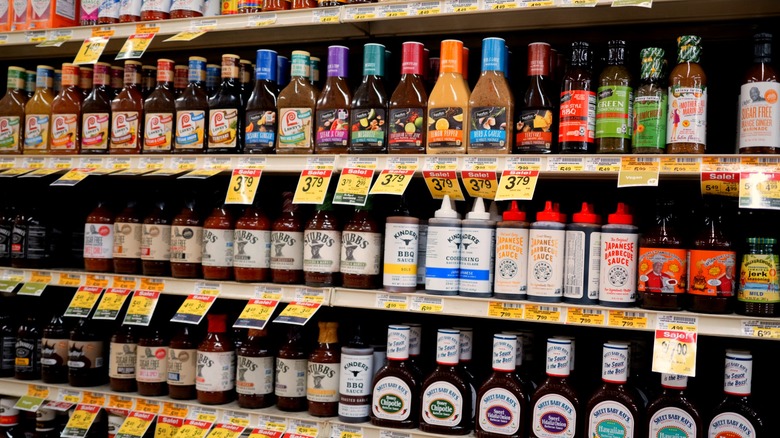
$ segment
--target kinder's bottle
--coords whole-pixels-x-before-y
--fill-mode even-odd
[[[428,221],[425,266],[425,288],[427,293],[438,295],[457,295],[459,288],[459,275],[461,240],[461,222],[456,211],[451,208],[449,195],[445,195],[440,209],[436,211],[434,217]]]
[[[475,198],[473,207],[471,212],[467,213],[466,218],[462,223],[460,265],[460,295],[470,297],[492,297],[493,275],[493,269],[495,253],[495,230],[496,222],[492,220],[490,213],[485,210],[483,198]]]

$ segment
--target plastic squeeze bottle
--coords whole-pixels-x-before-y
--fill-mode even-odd
[[[468,213],[462,223],[461,240],[460,271],[460,295],[470,297],[491,297],[493,292],[493,269],[495,253],[495,232],[496,222],[492,220],[489,212],[485,210],[483,198],[475,198],[472,211]]]
[[[514,300],[527,299],[527,274],[529,239],[529,224],[526,220],[526,213],[518,208],[517,201],[512,201],[510,208],[503,213],[502,220],[497,221],[496,232],[495,271],[494,294],[495,298]]]
[[[616,212],[608,216],[608,224],[602,227],[602,231],[599,291],[599,304],[614,307],[633,307],[636,299],[636,292],[638,244],[638,227],[633,225],[633,218],[625,204],[618,202]]]
[[[598,300],[601,249],[601,232],[600,217],[593,212],[593,206],[583,202],[581,211],[572,215],[572,223],[567,226],[565,241],[564,292],[564,302],[583,304],[596,304]]]
[[[529,254],[527,270],[529,274],[527,294],[530,301],[545,302],[560,302],[563,295],[564,251],[565,247],[565,217],[551,201],[546,201],[544,210],[537,213],[535,222],[531,223],[529,235]]]
[[[456,211],[451,206],[449,195],[445,195],[440,209],[436,210],[434,217],[428,221],[428,229],[426,253],[425,289],[427,293],[438,295],[457,295],[459,288],[459,275],[461,244],[461,222]]]

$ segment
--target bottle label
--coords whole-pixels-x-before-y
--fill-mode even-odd
[[[98,0],[81,0],[81,4],[80,19],[81,22],[92,22],[96,23],[98,19],[98,12],[100,1]]]
[[[599,87],[596,114],[596,127],[595,138],[613,138],[630,139],[632,136],[632,130],[631,117],[633,113],[632,102],[633,104],[633,88],[625,86],[610,85]]]
[[[633,137],[632,144],[634,148],[644,148],[665,149],[666,145],[666,134],[667,108],[668,108],[667,97],[666,93],[657,93],[656,95],[644,96],[636,96],[633,109]]]
[[[573,354],[571,344],[565,344],[548,342],[546,354],[546,372],[548,375],[559,376],[568,376],[570,373],[570,366],[572,362],[571,358]]]
[[[119,15],[120,5],[121,4],[120,0],[101,0],[98,10],[98,18],[104,18],[119,19]]]
[[[167,381],[168,356],[169,350],[167,346],[138,346],[139,351],[137,355],[136,378],[137,382],[156,383],[161,383]]]
[[[12,336],[4,336],[0,342],[0,346],[2,349],[2,357],[0,363],[0,369],[13,372],[15,366],[15,362],[16,338]],[[65,355],[62,357],[67,357],[67,342],[66,344]]]
[[[23,24],[27,24],[27,1],[21,0],[13,0],[13,25]],[[16,28],[11,30],[17,30]]]
[[[742,396],[747,396],[751,394],[752,376],[752,360],[748,359],[740,359],[727,355],[725,366],[724,392],[731,395]]]
[[[689,273],[688,278],[689,284],[688,293],[694,295],[731,297],[735,295],[737,285],[735,276],[736,258],[736,253],[732,251],[702,250],[690,250],[689,255]]]
[[[171,225],[145,224],[142,227],[141,253],[140,257],[142,260],[157,261],[169,261],[171,257]]]
[[[639,278],[637,290],[641,292],[654,293],[667,293],[682,294],[687,290],[687,250],[683,249],[653,248],[640,247],[639,254]]]
[[[558,394],[549,394],[541,397],[533,407],[532,420],[532,434],[538,438],[548,438],[571,437],[575,437],[577,411],[575,407],[570,400]],[[591,436],[600,436],[598,435],[588,435]]]
[[[113,226],[110,224],[86,223],[84,234],[84,248],[83,252],[84,258],[109,259],[113,258],[113,243],[114,239]]]
[[[733,412],[724,412],[714,417],[710,423],[707,438],[753,438],[757,437],[757,430],[749,420],[740,414]]]
[[[419,232],[417,261],[417,273],[416,277],[418,286],[425,286],[426,268],[427,252],[428,230],[428,226],[425,221],[421,221],[419,228]]]
[[[303,271],[312,272],[330,273],[339,272],[341,251],[340,245],[341,241],[341,232],[337,231],[315,230],[309,230],[305,230],[303,238],[304,242]]]
[[[477,421],[481,431],[502,435],[514,435],[518,433],[522,413],[520,403],[516,395],[506,389],[500,388],[494,388],[485,392],[481,397],[478,404],[478,416]]]
[[[528,295],[544,297],[563,297],[563,276],[565,241],[565,230],[531,229],[529,233],[530,238],[528,268],[529,275],[528,282]]]
[[[420,148],[423,143],[425,124],[424,125],[425,108],[396,108],[389,111],[389,121],[390,123],[388,137],[389,145],[401,148],[405,147],[414,148]]]
[[[233,267],[234,234],[233,230],[203,228],[203,243],[202,266],[226,267]]]
[[[51,150],[56,151],[75,151],[77,144],[78,114],[54,114],[52,118],[51,145]]]
[[[141,11],[157,11],[167,13],[169,13],[171,8],[171,0],[144,0],[143,2]]]
[[[25,117],[24,144],[24,150],[37,150],[42,151],[46,149],[49,136],[49,125],[50,117],[46,115],[27,114]]]
[[[609,382],[620,383],[624,383],[628,381],[629,367],[629,362],[628,349],[622,348],[607,347],[605,346],[603,350],[602,375],[602,380]]]
[[[432,291],[449,292],[455,292],[459,291],[461,234],[461,227],[457,226],[437,225],[428,225],[425,262],[425,288]]]
[[[142,226],[140,223],[124,223],[114,222],[114,233],[113,258],[140,258],[141,252]]]
[[[5,224],[0,224],[0,257],[5,258],[9,258],[11,251],[11,243],[13,227],[12,223],[7,223]]]
[[[233,148],[237,148],[238,118],[238,110],[234,109],[218,109],[209,111],[209,125],[208,148],[214,148],[218,149]]]
[[[245,141],[247,148],[273,148],[275,144],[275,140],[277,128],[277,120],[275,111],[247,111],[246,120],[246,130]]]
[[[0,150],[16,150],[19,146],[20,123],[21,121],[20,117],[16,116],[5,116],[0,118]]]
[[[601,233],[593,232],[589,234],[589,241],[585,232],[577,230],[568,230],[565,234],[565,245],[564,296],[568,298],[577,299],[587,298],[593,300],[598,299],[601,255]],[[586,261],[589,269],[585,272]]]
[[[349,129],[349,109],[323,109],[316,112],[317,126],[316,142],[317,146],[334,147],[346,147],[348,143],[350,130]]]
[[[742,85],[740,99],[739,136],[739,149],[751,147],[780,147],[780,103],[778,98],[780,94],[780,83],[774,82],[755,82]]]
[[[638,235],[630,233],[602,233],[601,253],[602,253],[599,287],[599,300],[616,303],[633,303],[636,298],[636,267],[638,239]]]
[[[390,327],[388,334],[387,349],[386,353],[388,359],[405,360],[409,358],[410,346],[411,342],[410,338],[412,330],[410,329],[404,330],[400,330]]]
[[[428,424],[439,426],[451,427],[456,426],[463,421],[463,395],[458,388],[446,381],[436,381],[426,388],[424,388],[422,398],[423,421]]]
[[[233,263],[234,267],[262,269],[270,267],[271,242],[271,232],[267,230],[259,230],[237,229],[234,232]]]
[[[676,143],[683,143],[706,144],[706,129],[707,119],[706,115],[707,105],[707,88],[672,86],[669,90],[669,106],[667,126],[667,144]]]
[[[307,360],[303,359],[285,359],[277,357],[276,362],[275,395],[279,397],[291,397],[300,398],[306,396],[306,388]]]
[[[121,343],[117,343],[111,342],[109,352],[110,352],[108,372],[109,377],[116,379],[134,379],[136,375],[137,349],[137,344]]]
[[[234,390],[236,363],[235,351],[225,352],[211,352],[197,351],[197,363],[196,390],[200,391],[215,392],[230,391]]]
[[[253,395],[262,395],[274,393],[274,358],[269,356],[267,357],[252,357],[239,355],[238,358],[236,388],[238,394]]]
[[[170,348],[167,366],[167,384],[175,386],[191,386],[196,384],[197,356],[198,352],[194,349],[180,349]]]
[[[146,119],[144,134],[144,151],[170,151],[172,143],[173,127],[173,114],[167,113],[147,113],[145,117]]]
[[[311,145],[313,109],[309,108],[285,108],[280,110],[279,133],[279,146],[290,148],[309,148]]]
[[[669,407],[663,408],[655,412],[649,419],[649,438],[662,438],[666,437],[673,438],[686,438],[699,436],[697,434],[696,423],[692,416],[685,411],[678,408]]]
[[[45,21],[49,19],[51,13],[50,10],[50,2],[47,0],[31,0],[30,3],[31,8],[31,12],[30,21]]]
[[[527,292],[527,278],[529,232],[528,228],[513,228],[497,227],[496,232],[496,242],[495,279],[494,292],[506,295],[510,294],[523,295]]]
[[[559,131],[559,143],[568,142],[594,142],[595,138],[596,110],[596,93],[592,91],[580,90],[570,90],[561,92]]]
[[[338,410],[339,416],[358,418],[364,418],[369,416],[373,375],[373,356],[371,353],[364,355],[355,355],[342,353],[341,358],[339,384],[339,405]]]
[[[776,303],[780,302],[780,286],[778,282],[777,270],[780,265],[778,255],[770,254],[761,255],[757,254],[744,254],[742,260],[742,267],[740,273],[740,285],[737,296],[737,299],[742,302],[753,303]]]
[[[635,420],[629,409],[624,405],[615,401],[603,401],[594,406],[589,415],[587,436],[592,437],[614,438],[633,437],[635,432]]]
[[[197,12],[203,14],[205,6],[205,0],[173,0],[171,8],[171,11],[190,11]]]
[[[142,0],[121,0],[120,11],[120,16],[127,15],[136,17],[140,17],[140,15],[142,4]]]
[[[303,270],[303,232],[296,232],[274,231],[271,234],[271,243],[273,248],[270,263],[271,269],[278,270]]]
[[[41,366],[61,367],[66,365],[68,356],[68,347],[69,339],[56,339],[42,338]]]
[[[523,353],[517,349],[518,341],[517,339],[508,338],[503,335],[497,335],[494,337],[492,357],[492,368],[495,370],[511,372],[515,371],[518,355]]]
[[[477,107],[471,109],[469,136],[469,148],[488,149],[501,149],[506,147],[507,143],[507,125],[512,122],[507,120],[507,115],[508,109],[505,107]]]
[[[442,108],[430,108],[428,112],[428,139],[427,143],[429,148],[443,148],[464,147],[464,141],[463,124],[464,110],[462,107],[446,107]]]
[[[70,341],[69,345],[68,364],[68,368],[87,369],[95,369],[102,368],[104,360],[103,355],[103,341]]]
[[[112,114],[110,149],[131,149],[136,147],[138,143],[139,127],[139,112],[112,112]]]
[[[15,344],[15,371],[18,373],[31,373],[40,369],[40,359],[42,351],[42,344],[41,339],[29,338],[17,338]]]
[[[339,364],[335,363],[320,363],[308,361],[307,385],[306,396],[308,401],[317,402],[339,402]]]
[[[175,149],[203,149],[205,125],[205,111],[178,111],[177,114]]]
[[[194,226],[173,226],[171,231],[170,252],[170,258],[171,262],[186,263],[201,263],[203,255],[203,228]]]
[[[387,223],[385,231],[385,242],[383,276],[383,282],[384,286],[403,287],[416,287],[417,281],[417,255],[419,232],[420,227],[416,224]]]
[[[548,109],[540,109],[536,110],[526,109],[520,112],[516,128],[516,139],[515,148],[522,150],[539,150],[548,151],[552,149],[553,136],[551,131],[554,123],[552,110]]]
[[[81,146],[81,150],[107,150],[109,141],[109,125],[110,115],[107,113],[91,113],[83,115]]]
[[[375,417],[382,420],[399,421],[403,421],[409,418],[412,413],[412,400],[413,394],[408,384],[400,378],[394,377],[383,377],[378,381],[374,387],[372,405],[372,411]]]
[[[343,231],[342,236],[340,271],[345,274],[364,275],[379,275],[381,266],[380,263],[381,255],[382,237],[381,233],[369,232]]]
[[[463,227],[461,231],[460,276],[460,292],[483,293],[488,296],[492,293],[494,260],[495,256],[495,228],[475,228]]]
[[[387,128],[385,108],[373,108],[371,109],[353,109],[351,116],[351,145],[357,147],[381,147],[385,146],[385,137]]]

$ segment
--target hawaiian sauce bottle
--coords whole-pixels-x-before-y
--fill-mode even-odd
[[[318,344],[309,356],[307,378],[307,392],[308,414],[317,417],[334,417],[338,415],[339,388],[339,365],[341,357],[340,347],[338,343],[338,322],[318,322],[319,330]]]
[[[736,271],[736,253],[731,239],[725,233],[719,210],[708,206],[705,225],[701,231],[695,238],[689,254],[688,294],[689,310],[704,313],[732,313],[737,284]]]
[[[342,277],[342,285],[348,288],[371,289],[379,287],[379,278],[381,270],[382,236],[377,223],[371,214],[372,200],[370,196],[364,207],[356,207],[352,217],[343,228],[342,235],[340,270]]]
[[[51,134],[49,138],[49,151],[53,154],[79,154],[82,93],[78,87],[79,67],[68,63],[62,65],[63,73],[63,87],[59,94],[52,100],[52,117]]]
[[[109,150],[110,154],[137,154],[141,152],[141,131],[142,127],[141,120],[143,116],[143,97],[138,88],[141,80],[141,62],[127,60],[124,66],[124,87],[111,103],[112,116],[111,127],[111,136]]]
[[[776,72],[772,65],[772,34],[764,33],[754,34],[754,61],[747,73],[741,89],[739,105],[740,111],[738,135],[739,145],[738,149],[739,153],[771,154],[780,151],[780,92],[780,85],[778,81]]]
[[[347,153],[350,132],[350,108],[352,101],[351,93],[347,82],[348,74],[348,60],[349,48],[342,46],[329,46],[328,51],[327,78],[323,89],[317,102],[316,111],[316,124],[315,153],[329,153],[334,154]]]
[[[309,52],[301,51],[294,51],[292,55],[291,82],[280,92],[278,100],[278,107],[279,123],[276,144],[276,152],[282,154],[311,154],[314,150],[313,125],[317,96],[317,91],[311,84],[309,80]]]
[[[199,278],[202,274],[202,266],[203,230],[202,223],[196,210],[194,201],[189,201],[174,219],[172,223],[170,251],[171,273],[174,278]]]
[[[307,286],[333,286],[340,283],[341,236],[340,225],[333,209],[331,194],[327,194],[323,204],[319,205],[314,215],[306,224],[303,236],[304,253],[303,260],[304,281]]]
[[[764,420],[759,414],[753,405],[751,398],[752,372],[753,368],[752,357],[749,351],[727,350],[726,354],[724,388],[725,397],[715,409],[708,427],[708,437],[760,437],[768,433]]]
[[[596,98],[596,94],[593,88],[592,73],[590,65],[591,52],[589,42],[573,42],[571,48],[571,58],[569,66],[563,78],[560,98],[559,133],[558,141],[561,153],[595,153]]]
[[[631,120],[632,113],[633,91],[631,86],[632,76],[626,65],[626,43],[622,40],[613,40],[608,42],[608,54],[607,65],[601,73],[599,79],[596,114],[596,152],[615,154],[631,152],[632,125]]]
[[[216,93],[209,98],[209,126],[207,148],[207,153],[241,153],[244,145],[244,107],[242,103],[240,85],[238,81],[239,73],[239,64],[240,58],[236,55],[222,55],[222,67],[221,72],[222,82]]]
[[[307,410],[307,356],[304,350],[301,332],[299,327],[291,326],[288,331],[286,340],[279,349],[276,359],[275,388],[274,392],[277,398],[277,408],[283,411],[301,412]]]
[[[374,375],[372,400],[371,423],[376,426],[390,428],[411,429],[417,426],[418,418],[417,414],[420,410],[420,384],[410,366],[409,361],[409,327],[401,325],[390,325],[388,329],[387,344],[387,363]]]
[[[144,103],[145,123],[143,145],[143,153],[171,153],[173,148],[174,122],[176,110],[172,87],[174,78],[174,61],[167,59],[159,59],[157,63],[157,85]]]
[[[277,55],[275,51],[262,49],[257,51],[256,55],[255,86],[247,102],[246,115],[245,153],[272,153],[274,149],[278,123],[277,110],[277,88],[276,84],[277,66]]]
[[[428,95],[423,82],[424,58],[425,49],[422,43],[414,42],[405,42],[402,46],[402,55],[401,78],[389,101],[388,125],[388,152],[392,154],[424,154],[426,149],[425,121]]]
[[[385,45],[369,43],[364,46],[364,52],[363,79],[361,84],[355,91],[351,107],[349,153],[387,153],[387,113],[387,99],[382,78],[385,73]]]
[[[683,306],[684,294],[687,289],[687,249],[683,243],[679,228],[679,220],[674,212],[674,203],[670,201],[658,201],[655,226],[643,233],[639,243],[638,279],[637,286],[641,308],[661,310],[682,310]]]
[[[25,70],[20,67],[11,66],[8,68],[7,83],[7,90],[6,94],[0,101],[0,154],[17,154],[22,152],[21,142],[24,138],[23,134],[22,123],[25,117],[25,106],[27,99],[24,91],[25,85]]]
[[[528,68],[527,73],[530,82],[523,99],[523,109],[519,112],[516,130],[516,137],[514,147],[515,153],[556,153],[555,141],[553,137],[554,113],[554,104],[548,94],[548,84],[550,80],[550,44],[538,42],[528,45]]]
[[[293,192],[284,192],[283,197],[282,214],[273,222],[271,237],[271,257],[270,261],[271,275],[271,281],[275,283],[290,284],[299,284],[303,282],[303,237],[304,225],[297,211],[297,207],[292,203],[293,197]]]
[[[252,409],[263,408],[272,406],[274,401],[274,378],[274,358],[268,346],[269,342],[267,330],[249,329],[246,341],[237,350],[237,374],[236,387],[239,407]]]
[[[530,401],[531,411],[530,438],[556,438],[564,436],[573,437],[579,436],[582,421],[580,417],[581,409],[579,397],[569,381],[572,349],[571,340],[550,338],[547,343],[546,368],[547,378],[535,391]]]
[[[514,98],[503,72],[503,68],[506,61],[506,47],[505,40],[500,38],[485,38],[482,43],[481,75],[474,88],[469,101],[470,117],[468,154],[483,153],[496,154],[510,153],[514,129],[513,123],[514,117]]]
[[[687,376],[663,373],[661,377],[662,392],[655,400],[651,401],[647,408],[647,422],[648,436],[652,438],[660,438],[666,436],[683,436],[692,437],[701,436],[704,432],[700,411],[688,397],[687,390]]]
[[[115,273],[126,274],[138,274],[141,270],[141,251],[142,229],[141,218],[137,209],[137,205],[135,201],[129,201],[125,209],[115,217],[114,225],[113,260]]]
[[[664,154],[666,143],[665,139],[667,115],[667,88],[662,84],[665,62],[665,51],[660,48],[652,47],[643,49],[640,53],[642,61],[641,65],[640,84],[637,89],[633,107],[633,133],[632,142],[635,154]]]
[[[427,154],[447,154],[466,153],[468,145],[469,107],[470,91],[462,75],[463,42],[456,40],[444,40],[441,44],[440,72],[435,85],[428,98]]]
[[[669,78],[669,103],[667,130],[667,152],[671,154],[702,154],[706,152],[707,96],[707,78],[700,64],[701,50],[701,37],[689,35],[678,37],[678,64],[671,72]]]
[[[234,391],[235,381],[236,359],[234,346],[226,327],[226,314],[208,314],[208,332],[205,338],[198,347],[197,354],[197,364],[198,368],[196,382],[197,402],[203,404],[211,405],[228,403],[236,397]]]
[[[40,65],[36,68],[36,83],[35,94],[27,102],[25,106],[25,125],[23,129],[24,140],[23,151],[24,154],[44,154],[48,152],[48,145],[50,133],[51,106],[54,96],[52,89],[54,72],[53,68],[48,66]]]
[[[271,222],[256,202],[245,209],[244,213],[235,223],[233,254],[233,262],[234,276],[237,281],[252,282],[264,282],[270,280]]]
[[[233,256],[234,236],[233,225],[234,221],[229,210],[224,205],[213,208],[211,215],[203,222],[203,234],[202,259],[203,277],[207,280],[231,280],[233,271]]]
[[[176,331],[169,343],[169,356],[167,366],[167,377],[168,393],[170,398],[180,400],[190,400],[196,398],[197,350],[197,343],[193,332],[193,328],[186,324],[182,324]]]
[[[89,94],[84,100],[81,108],[82,120],[80,154],[104,154],[108,152],[111,115],[111,107],[112,93],[109,87],[109,76],[110,64],[99,62],[94,65],[93,78],[93,87]]]
[[[176,111],[174,153],[203,153],[206,149],[206,136],[208,125],[208,119],[207,115],[209,110],[208,98],[203,88],[206,74],[205,70],[206,58],[194,56],[189,58],[189,84],[175,102]]]
[[[421,388],[422,399],[419,426],[423,432],[448,434],[449,435],[464,435],[470,432],[472,396],[467,377],[462,369],[458,367],[460,352],[460,331],[451,329],[439,329],[437,336],[436,361],[438,366],[424,381]]]

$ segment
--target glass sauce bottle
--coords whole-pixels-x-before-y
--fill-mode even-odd
[[[469,139],[468,154],[506,154],[512,152],[511,141],[513,136],[514,100],[511,90],[503,72],[504,65],[507,61],[505,40],[500,38],[485,38],[482,43],[482,56],[480,77],[471,94],[469,103],[470,111]]]
[[[460,346],[460,331],[451,329],[439,329],[437,336],[436,360],[437,366],[422,383],[421,392],[422,396],[419,423],[419,428],[424,432],[452,435],[464,435],[470,432],[472,396],[467,377],[459,366]]]
[[[657,206],[655,225],[643,233],[639,242],[638,277],[637,290],[642,308],[661,310],[682,310],[684,306],[685,292],[687,288],[687,250],[682,238],[679,228],[679,220],[674,210],[674,201],[658,201]]]
[[[27,100],[31,99],[34,95],[36,89],[37,83],[37,70],[25,70],[25,94]]]
[[[188,84],[189,67],[186,65],[177,64],[174,68],[174,97],[177,99],[182,95]]]
[[[203,242],[202,257],[203,277],[207,280],[228,280],[232,279],[233,267],[233,256],[234,236],[233,225],[234,221],[229,210],[223,205],[213,209],[211,215],[203,222]]]
[[[84,266],[85,270],[95,272],[113,272],[113,246],[114,234],[113,230],[114,216],[112,212],[107,208],[106,203],[101,201],[93,211],[87,216],[86,221],[84,235]]]
[[[548,93],[551,78],[550,63],[551,49],[548,43],[531,43],[528,47],[528,66],[527,73],[529,80],[529,85],[524,95],[523,102],[523,108],[518,115],[514,148],[515,153],[556,153],[555,139],[553,137],[554,119],[554,105]]]
[[[780,103],[776,96],[780,95],[780,84],[778,80],[776,71],[772,65],[772,34],[760,33],[753,36],[753,63],[747,72],[741,90],[739,104],[740,109],[738,135],[738,152],[750,154],[775,154],[780,152]]]
[[[339,365],[341,357],[340,347],[338,343],[338,322],[318,322],[319,329],[318,344],[309,356],[307,378],[307,394],[308,414],[317,417],[334,417],[338,415],[339,390]]]
[[[752,373],[753,366],[752,361],[752,356],[749,351],[726,350],[726,358],[724,388],[725,397],[715,409],[708,427],[707,436],[712,437],[756,437],[763,436],[768,432],[764,420],[753,405],[751,397]]]
[[[467,129],[469,125],[469,106],[470,90],[462,75],[463,42],[456,40],[444,40],[441,44],[440,72],[437,81],[428,98],[427,137],[427,154],[450,154],[465,153],[468,145]]]
[[[222,55],[222,67],[221,72],[222,82],[214,95],[209,98],[209,125],[207,148],[207,153],[241,153],[244,145],[244,107],[242,103],[240,85],[238,79],[240,58],[236,55]]]
[[[731,239],[726,235],[721,218],[720,209],[708,207],[704,227],[695,238],[689,254],[688,294],[689,310],[704,313],[732,313],[737,286],[736,269],[736,253]]]
[[[136,327],[129,325],[121,325],[112,336],[110,340],[109,353],[109,364],[108,371],[110,390],[118,392],[134,392],[137,390],[136,379],[136,366],[138,346],[137,344]]]
[[[340,225],[333,209],[331,194],[327,194],[323,204],[319,205],[315,213],[305,226],[303,237],[303,267],[305,284],[309,286],[333,286],[340,283],[340,276],[341,236]]]
[[[110,64],[99,62],[94,65],[93,78],[93,87],[88,96],[84,99],[81,110],[82,116],[81,141],[80,154],[104,154],[108,152],[111,115],[111,108],[112,92],[109,88],[109,76]]]
[[[75,387],[89,387],[103,385],[106,375],[106,361],[104,357],[104,343],[99,329],[93,320],[86,318],[81,318],[70,334],[68,362],[68,384]]]
[[[46,154],[48,151],[48,147],[51,125],[50,121],[51,117],[51,105],[54,98],[53,88],[54,70],[51,66],[39,65],[36,69],[36,86],[34,95],[29,99],[25,105],[25,124],[23,130],[24,139],[23,154]]]
[[[42,340],[41,363],[41,378],[44,383],[67,383],[68,365],[67,367],[69,337],[62,316],[55,314],[52,318],[47,326],[43,329]]]
[[[703,424],[699,410],[687,396],[687,376],[663,373],[661,377],[662,393],[647,406],[647,425],[649,438],[659,438],[665,436],[685,436],[694,437],[704,433]]]
[[[18,154],[22,152],[22,140],[24,139],[22,122],[25,120],[25,105],[27,101],[27,97],[24,91],[25,85],[25,70],[20,67],[11,66],[8,68],[7,83],[7,90],[5,95],[0,101],[0,154]]]
[[[79,66],[79,78],[78,87],[81,93],[82,97],[82,102],[89,94],[93,86],[94,69],[89,67]]]
[[[227,332],[226,323],[227,316],[223,314],[208,314],[208,332],[204,340],[200,343],[197,353],[197,366],[196,389],[198,403],[210,405],[230,403],[235,397],[235,379],[236,359],[234,345]]]
[[[4,307],[4,312],[0,313],[0,377],[13,377],[15,372],[15,353],[17,329],[7,307]]]
[[[290,8],[295,9],[317,8],[317,0],[291,0],[292,7]]]
[[[173,0],[171,6],[170,19],[203,17],[205,8],[204,0]]]
[[[128,274],[138,274],[141,270],[141,248],[142,232],[141,217],[135,201],[129,201],[124,209],[115,217],[113,231],[114,238],[113,247],[113,269],[115,273]]]
[[[178,400],[190,400],[196,398],[197,352],[197,343],[193,328],[186,324],[182,324],[176,331],[169,344],[169,354],[167,366],[167,374],[168,394],[170,398]]]
[[[252,409],[266,408],[274,405],[274,358],[269,348],[268,330],[254,329],[249,329],[246,341],[238,348],[237,359],[237,379],[236,383],[238,404],[241,408]]]
[[[669,88],[667,134],[667,152],[671,154],[704,154],[706,150],[707,98],[707,80],[706,75],[700,64],[701,48],[701,37],[689,35],[678,37],[678,64],[671,72],[669,78]]]
[[[276,142],[276,152],[282,154],[310,154],[314,152],[313,123],[318,91],[311,84],[309,80],[309,52],[301,51],[292,52],[291,82],[279,93],[278,104],[279,127]]]
[[[171,153],[173,146],[173,136],[175,132],[174,121],[176,111],[175,100],[172,90],[174,78],[174,61],[167,59],[159,59],[157,63],[157,85],[144,102],[145,125],[144,126],[143,153]]]
[[[547,342],[546,367],[547,379],[538,386],[530,401],[531,411],[530,415],[531,427],[530,438],[556,438],[562,436],[580,436],[582,419],[578,418],[582,412],[578,395],[570,380],[570,369],[572,350],[571,340],[550,338]]]
[[[16,335],[14,378],[20,380],[35,380],[40,379],[41,373],[41,369],[42,337],[37,316],[33,313],[29,313],[23,321],[18,327]]]
[[[143,97],[139,89],[141,78],[141,62],[127,60],[124,66],[124,87],[112,101],[111,106],[112,117],[111,122],[111,135],[109,147],[109,154],[137,154],[141,152],[141,135],[143,112]]]
[[[338,409],[339,421],[347,423],[357,423],[366,422],[370,419],[372,382],[374,371],[374,350],[363,337],[361,325],[357,325],[352,339],[341,348],[341,361],[339,381],[339,402]]]
[[[269,11],[274,11],[289,10],[291,6],[290,0],[262,0],[262,9],[264,12]]]
[[[621,40],[613,40],[608,42],[608,54],[607,65],[599,76],[599,85],[597,93],[596,124],[596,153],[623,154],[631,152],[632,125],[631,120],[632,114],[633,90],[631,86],[632,76],[626,65],[626,42]]]
[[[256,202],[247,208],[235,224],[233,254],[233,267],[235,280],[245,282],[267,282],[270,277],[271,221],[263,212]]]
[[[388,130],[388,154],[424,154],[426,149],[425,121],[428,96],[423,80],[425,56],[425,49],[423,44],[418,42],[403,42],[402,50],[401,78],[389,101]]]
[[[121,4],[121,0],[101,0],[98,9],[98,24],[113,24],[119,22],[119,17]]]
[[[365,153],[387,153],[387,147],[386,135],[387,131],[387,99],[382,78],[385,72],[385,45],[369,43],[364,46],[363,80],[356,90],[352,100],[350,120],[350,136],[348,152],[352,154]]]
[[[196,210],[194,201],[188,201],[180,213],[173,219],[171,233],[170,255],[171,259],[171,273],[174,278],[198,278],[202,276],[203,231],[202,223]]]
[[[248,100],[246,110],[246,120],[245,153],[272,153],[274,149],[278,122],[277,111],[277,87],[276,83],[277,67],[277,52],[262,49],[257,51],[256,57],[255,86]]]
[[[170,263],[171,225],[172,221],[164,201],[158,201],[149,215],[144,218],[142,228],[142,235],[140,248],[141,270],[143,275],[154,276],[170,276]]]
[[[349,48],[342,46],[329,46],[328,51],[327,78],[316,105],[316,124],[315,153],[329,154],[340,154],[347,153],[350,132],[350,109],[352,98],[347,81],[348,73],[348,60]]]
[[[633,107],[632,126],[633,133],[632,142],[635,154],[663,154],[666,146],[665,138],[667,113],[667,89],[662,83],[665,64],[665,52],[662,48],[651,47],[643,49],[640,53],[642,61],[641,66],[640,84],[637,89]]]
[[[136,369],[136,378],[138,390],[138,394],[144,396],[157,396],[166,395],[168,391],[167,376],[169,351],[168,340],[161,326],[160,321],[153,321],[151,325],[144,330],[138,341],[138,349]]]
[[[189,58],[189,83],[181,95],[175,102],[176,111],[174,153],[203,153],[206,149],[206,135],[208,127],[208,113],[209,109],[208,98],[203,87],[206,76],[205,66],[207,62],[205,58],[195,56]]]
[[[274,392],[277,398],[276,407],[282,411],[302,412],[307,410],[306,386],[307,360],[307,355],[304,349],[302,335],[299,327],[291,326],[288,331],[286,340],[279,349],[276,359],[275,388]]]
[[[409,340],[410,327],[402,325],[390,325],[388,329],[387,342],[387,362],[374,374],[372,397],[371,424],[385,428],[412,429],[416,427],[418,423],[420,408],[420,389],[421,383],[410,367],[409,358]]]
[[[282,214],[273,222],[271,237],[271,256],[270,260],[271,278],[272,283],[291,284],[299,284],[303,282],[303,237],[304,225],[298,214],[296,206],[292,203],[293,197],[293,192],[284,192],[283,197]]]
[[[157,68],[151,65],[142,65],[142,73],[141,92],[144,99],[148,98],[149,96],[155,88]]]
[[[356,207],[353,215],[344,227],[342,233],[340,270],[344,287],[350,288],[369,289],[379,288],[380,282],[382,243],[382,235],[378,224],[371,215],[373,198],[369,197],[364,207]]]
[[[571,57],[569,65],[563,77],[560,97],[559,124],[558,130],[559,134],[558,141],[561,153],[595,153],[596,96],[592,80],[590,43],[584,42],[574,42],[571,46]]]
[[[112,99],[115,98],[124,87],[124,67],[115,66],[111,66],[111,71],[110,78],[111,88],[113,93],[112,95]],[[140,84],[139,86],[139,92],[140,90]]]
[[[780,286],[776,273],[780,262],[780,257],[778,253],[777,240],[773,238],[748,237],[745,250],[742,255],[742,259],[736,306],[736,313],[751,316],[776,316],[780,310],[780,298],[778,298]]]

